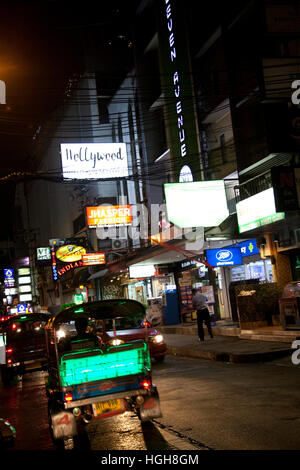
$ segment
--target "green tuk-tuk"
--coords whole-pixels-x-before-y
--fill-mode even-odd
[[[116,325],[120,319],[126,319],[129,325],[144,328],[146,316],[145,307],[137,301],[126,299],[114,299],[86,303],[65,309],[52,317],[45,328],[48,365],[48,376],[46,380],[46,390],[49,400],[49,423],[53,440],[64,443],[65,448],[74,448],[74,438],[78,432],[78,424],[89,423],[92,419],[107,417],[128,411],[134,411],[143,422],[162,416],[157,389],[151,380],[151,364],[147,337],[130,340],[118,337]]]

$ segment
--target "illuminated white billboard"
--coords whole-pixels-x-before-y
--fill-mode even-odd
[[[18,289],[19,289],[19,293],[27,293],[31,292],[31,285],[20,285]]]
[[[130,266],[129,269],[129,274],[130,278],[138,278],[149,277],[154,276],[155,272],[155,268],[154,265],[137,265],[135,266]]]
[[[6,86],[4,81],[2,80],[0,80],[0,104],[6,104]]]
[[[64,179],[94,179],[119,178],[128,176],[128,161],[125,143],[75,143],[70,144],[61,144],[61,153],[62,171]]]
[[[240,233],[281,220],[285,218],[285,212],[276,212],[276,210],[273,187],[268,189],[237,203],[236,205],[238,224]]]
[[[29,276],[25,276],[23,277],[19,277],[18,280],[19,285],[28,284],[32,283],[31,282],[31,277]]]
[[[222,223],[229,215],[224,180],[216,180],[214,181],[201,181],[193,182],[171,183],[164,184],[168,220],[180,228],[199,227],[215,227]]]
[[[30,294],[21,294],[23,295],[19,295],[19,298],[20,302],[31,301],[32,301],[32,295]]]

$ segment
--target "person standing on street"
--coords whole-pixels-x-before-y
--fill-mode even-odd
[[[192,296],[193,294],[192,300],[193,308],[197,311],[197,315],[198,335],[200,341],[204,341],[204,337],[203,320],[207,327],[208,332],[211,338],[213,338],[212,328],[211,327],[210,316],[207,304],[207,300],[205,295],[196,289],[192,289]]]

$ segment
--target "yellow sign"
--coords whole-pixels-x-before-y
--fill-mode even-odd
[[[72,245],[64,245],[59,248],[56,252],[56,258],[60,260],[61,261],[68,263],[77,261],[81,260],[82,256],[82,255],[86,253],[86,249],[80,246]]]

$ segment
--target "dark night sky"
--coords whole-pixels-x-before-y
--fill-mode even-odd
[[[106,31],[105,39],[111,30],[112,34],[126,22],[127,8],[124,12],[125,1],[94,2],[87,0],[83,3],[58,0],[20,1],[1,1],[0,30],[0,79],[6,81],[7,101],[8,109],[2,106],[0,110],[0,176],[7,174],[7,170],[18,169],[26,164],[27,156],[31,149],[32,135],[39,124],[44,120],[63,98],[67,80],[72,74],[82,71],[82,60],[81,47],[85,42],[91,29],[98,27],[100,38],[102,31]],[[123,11],[118,5],[123,5]]]
[[[82,56],[81,49],[92,30],[96,30],[100,41],[99,45],[105,46],[107,61],[103,66],[115,74],[120,73],[120,67],[126,67],[126,54],[116,60],[119,45],[116,43],[111,49],[107,48],[107,41],[121,35],[130,35],[131,29],[130,23],[140,0],[86,0],[82,3],[68,0],[2,0],[0,7],[0,80],[6,81],[7,106],[0,106],[0,177],[19,170],[28,168],[33,150],[33,136],[38,126],[43,123],[62,100],[68,79],[74,73],[82,71]],[[222,11],[215,8],[216,2],[203,3],[192,0],[187,0],[189,9],[199,25],[199,38],[201,34],[205,35],[222,16]],[[12,212],[7,198],[8,186],[0,182],[1,211],[8,215]],[[0,225],[0,238],[6,238],[6,224]],[[231,5],[235,4],[237,0],[231,0]]]
[[[6,105],[0,106],[0,178],[14,171],[29,169],[32,154],[34,150],[32,137],[40,124],[48,118],[63,98],[68,79],[73,73],[77,74],[83,70],[82,47],[89,36],[89,32],[94,28],[99,29],[99,37],[107,42],[111,32],[112,38],[119,31],[123,33],[127,23],[129,11],[127,1],[113,0],[107,2],[86,0],[82,3],[66,0],[22,0],[2,0],[0,7],[0,79],[6,82]],[[0,193],[2,221],[0,225],[0,239],[7,239],[12,213],[12,197],[13,185],[0,182]],[[131,7],[135,7],[135,0],[130,0]]]
[[[82,69],[82,47],[89,36],[89,32],[96,29],[100,40],[98,47],[119,34],[127,34],[130,29],[131,19],[140,0],[126,0],[92,1],[76,2],[68,0],[2,0],[0,8],[0,80],[6,81],[8,110],[2,106],[0,110],[0,176],[6,175],[10,170],[26,169],[32,147],[32,138],[38,126],[47,118],[63,97],[67,81],[73,71],[78,72]],[[215,5],[219,2],[198,2],[194,0],[186,0],[191,15],[195,17],[199,28],[197,39],[212,28],[211,24],[219,21],[223,14]],[[106,55],[105,67],[113,73],[119,73],[117,66],[121,58],[115,59],[116,48]],[[244,0],[231,0],[229,6],[224,7],[226,12],[237,3],[241,4]]]

